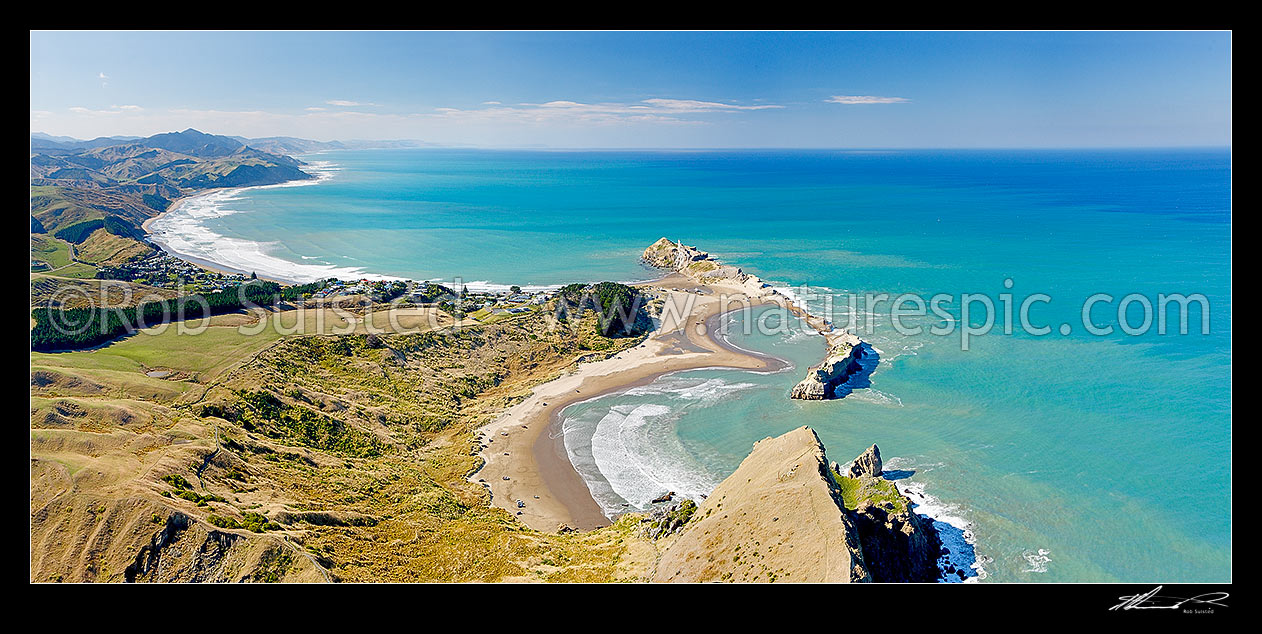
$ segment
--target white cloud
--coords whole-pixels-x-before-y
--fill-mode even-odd
[[[685,99],[652,98],[637,102],[625,103],[614,102],[586,103],[567,100],[557,100],[541,103],[521,103],[507,107],[499,102],[483,102],[490,107],[469,109],[451,108],[436,108],[437,116],[452,119],[510,122],[533,124],[553,123],[594,124],[641,123],[645,122],[666,123],[701,123],[700,119],[690,116],[709,113],[762,110],[783,108],[779,105],[743,105]]]
[[[695,100],[654,98],[645,100],[641,103],[675,112],[705,112],[751,110],[780,109],[782,105],[755,105],[747,106]]]
[[[144,109],[136,105],[112,105],[109,109],[95,110],[84,107],[72,107],[67,110],[79,115],[94,116],[102,116],[128,114],[136,114]]]
[[[179,109],[143,109],[137,106],[113,106],[105,110],[79,106],[44,114],[33,110],[31,117],[46,132],[86,138],[122,134],[144,136],[192,127],[210,133],[252,137],[291,136],[322,140],[362,138],[395,139],[422,139],[441,143],[502,145],[515,144],[544,144],[560,146],[628,146],[651,143],[663,146],[680,143],[679,126],[698,131],[737,115],[781,107],[769,105],[743,105],[699,100],[655,98],[631,102],[586,103],[568,100],[515,104],[491,103],[466,108],[444,107],[412,112],[383,112],[351,108],[314,106],[294,111]]]
[[[847,105],[907,103],[911,100],[900,97],[866,96],[839,96],[832,96],[824,101],[828,102]]]
[[[341,107],[350,107],[373,106],[377,105],[377,104],[365,102],[360,102],[345,100],[330,100],[325,102],[330,105]]]

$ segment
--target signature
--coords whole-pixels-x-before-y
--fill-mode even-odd
[[[1227,607],[1226,603],[1220,603],[1230,595],[1225,592],[1211,592],[1188,598],[1158,595],[1158,592],[1162,590],[1163,586],[1159,586],[1146,593],[1119,597],[1122,602],[1110,608],[1110,610],[1157,609],[1179,609],[1189,604],[1196,606],[1217,607]]]

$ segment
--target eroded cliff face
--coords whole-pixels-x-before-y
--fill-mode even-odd
[[[867,348],[857,336],[847,332],[842,332],[831,341],[831,346],[827,357],[820,365],[812,368],[804,379],[793,388],[790,394],[790,398],[805,400],[824,400],[836,398],[836,388],[855,374],[862,371],[861,361],[867,352]]]
[[[858,532],[861,545],[873,581],[880,583],[936,582],[940,575],[937,565],[941,545],[931,521],[905,508],[901,510],[863,500],[851,514]]]
[[[311,568],[304,555],[295,552],[277,539],[269,537],[247,537],[238,533],[219,530],[197,523],[189,516],[176,512],[167,517],[160,530],[152,535],[150,542],[139,549],[133,561],[124,569],[124,581],[129,582],[201,582],[282,581],[293,575],[295,580],[303,577],[301,568]],[[316,575],[305,575],[306,580],[320,580]]]
[[[874,444],[858,458],[843,476],[834,462],[830,469],[823,446],[811,428],[802,427],[779,437],[760,440],[737,470],[722,482],[698,508],[677,537],[668,537],[653,577],[654,581],[677,582],[729,581],[748,582],[931,582],[937,580],[940,543],[930,522],[911,511],[911,502],[881,475],[880,451]]]
[[[873,581],[891,583],[936,582],[940,575],[937,564],[940,554],[941,542],[930,520],[914,512],[909,499],[902,495],[892,483],[882,477],[883,465],[878,446],[873,444],[861,454],[846,469],[834,468],[838,483],[846,493],[844,502],[858,531],[860,543]]]
[[[860,547],[857,530],[841,503],[841,491],[829,473],[823,446],[811,428],[803,427],[779,437],[760,440],[736,471],[722,482],[698,508],[680,536],[666,546],[657,566],[654,581],[676,582],[732,581],[741,582],[862,582],[871,581]]]

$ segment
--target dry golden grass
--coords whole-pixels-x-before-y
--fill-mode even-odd
[[[205,568],[221,579],[381,581],[611,581],[644,578],[656,552],[638,536],[634,517],[592,533],[552,535],[531,531],[505,511],[491,507],[485,489],[465,479],[478,466],[473,431],[537,385],[594,350],[614,354],[637,342],[597,337],[592,322],[558,328],[546,314],[531,314],[487,326],[406,334],[239,335],[238,328],[252,316],[216,317],[201,335],[181,339],[177,333],[133,337],[96,351],[32,356],[32,580],[121,580],[141,549],[176,513],[193,519],[186,533],[195,544],[229,534],[234,544],[208,563],[186,553],[171,570]],[[263,534],[209,526],[211,516],[243,522],[248,512],[286,521]],[[379,322],[372,312],[340,322],[360,329]],[[163,478],[177,475],[191,484],[190,501]],[[53,532],[100,537],[55,542]],[[430,324],[427,308],[403,316]],[[299,318],[295,313],[261,315],[266,321]],[[149,375],[155,367],[171,372],[160,379]],[[301,322],[306,328],[317,313],[309,310]],[[322,328],[338,316],[324,313]],[[152,580],[182,579],[173,573]]]

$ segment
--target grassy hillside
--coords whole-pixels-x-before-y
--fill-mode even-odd
[[[440,317],[415,331],[384,335],[242,334],[236,328],[251,319],[282,320],[293,331],[295,313],[217,316],[203,335],[136,335],[94,352],[32,354],[32,579],[123,580],[145,538],[166,529],[176,514],[190,519],[198,541],[214,530],[248,544],[213,561],[180,561],[165,570],[235,571],[223,578],[258,575],[267,580],[319,580],[318,574],[351,581],[612,580],[641,577],[652,563],[653,550],[636,535],[634,518],[592,533],[553,535],[533,532],[488,503],[486,490],[464,478],[478,465],[474,430],[594,348],[616,353],[638,340],[594,340],[594,322],[572,329],[554,327],[547,314],[533,313],[492,325],[451,331]],[[57,543],[44,537],[55,527],[64,534],[94,535],[124,519],[132,522],[104,543]],[[347,325],[311,310],[303,327]],[[380,321],[362,313],[352,317],[360,325]]]
[[[111,232],[128,237],[136,237],[139,225],[160,212],[147,204],[142,195],[125,192],[52,185],[31,186],[30,193],[31,215],[39,221],[46,233],[74,242],[80,242],[88,237],[95,229],[105,227],[106,218],[115,218],[119,221],[107,227]]]
[[[132,237],[123,237],[110,232],[108,228],[102,227],[90,234],[88,238],[78,245],[76,251],[80,260],[98,265],[111,265],[116,266],[147,255],[153,251],[153,247]]]
[[[103,303],[109,306],[133,306],[143,301],[172,298],[178,295],[176,291],[147,285],[113,280],[100,280],[90,276],[83,278],[61,277],[66,271],[77,273],[76,267],[95,272],[95,268],[87,265],[76,265],[55,271],[51,274],[35,273],[31,274],[31,309],[44,306],[54,301],[69,308],[86,307]]]
[[[95,265],[80,262],[80,255],[74,245],[62,240],[42,234],[31,234],[31,253],[32,295],[38,295],[34,280],[41,280],[49,297],[57,292],[55,286],[60,280],[78,280],[95,278],[97,269]]]
[[[138,246],[101,238],[99,230],[120,238],[140,241],[144,235],[141,226],[147,220],[168,209],[174,199],[202,189],[270,184],[312,178],[298,168],[301,163],[287,156],[273,154],[248,147],[235,139],[189,130],[142,139],[94,142],[79,145],[50,142],[34,143],[29,165],[32,184],[30,191],[31,233],[45,234],[76,244],[95,238],[95,244],[85,249],[85,261],[114,264],[141,253]]]
[[[31,258],[33,262],[41,262],[48,268],[53,269],[65,266],[71,263],[73,255],[71,246],[64,241],[43,235],[32,234],[30,238],[31,242]]]

